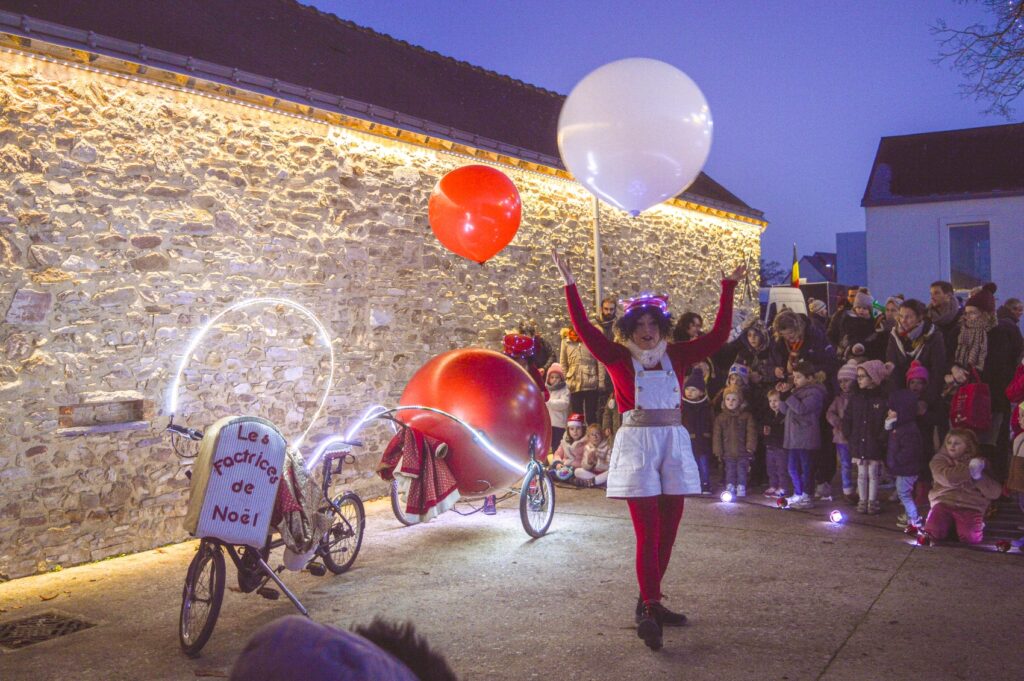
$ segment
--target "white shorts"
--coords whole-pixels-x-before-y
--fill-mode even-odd
[[[694,458],[688,433],[682,425],[667,426],[623,427],[616,432],[607,480],[607,496],[616,498],[631,497],[648,497],[662,494],[679,495],[700,493],[701,487],[699,472]]]

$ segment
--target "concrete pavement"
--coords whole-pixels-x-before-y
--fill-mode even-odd
[[[853,522],[836,527],[825,520],[829,505],[806,512],[777,510],[756,496],[746,503],[724,504],[712,499],[689,499],[664,590],[672,597],[668,604],[690,615],[690,627],[666,630],[664,650],[654,654],[636,637],[632,617],[637,591],[633,566],[633,535],[625,504],[605,499],[600,491],[558,488],[556,516],[549,535],[532,541],[521,527],[515,498],[499,506],[498,516],[448,514],[425,525],[405,528],[394,519],[386,502],[370,502],[364,545],[351,571],[339,577],[288,573],[285,577],[317,620],[347,626],[381,616],[412,620],[433,645],[445,652],[462,679],[827,679],[1015,679],[1024,665],[1024,555],[953,547],[915,548],[894,527],[895,505],[879,518],[853,517]],[[97,622],[94,628],[0,655],[0,680],[9,681],[223,678],[249,635],[265,622],[295,611],[285,598],[275,602],[229,590],[215,630],[200,659],[189,659],[179,651],[176,628],[182,581],[196,541],[0,585],[0,622],[55,609]],[[235,585],[235,572],[229,562],[227,584]]]

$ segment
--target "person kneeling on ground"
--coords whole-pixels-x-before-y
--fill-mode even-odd
[[[1002,486],[983,472],[988,462],[979,456],[979,442],[974,432],[966,429],[951,429],[947,435],[943,446],[935,455],[930,464],[934,482],[929,497],[932,507],[924,526],[924,534],[932,540],[945,540],[950,530],[950,525],[955,524],[959,541],[969,544],[979,544],[983,538],[984,514],[991,501],[1000,497]]]

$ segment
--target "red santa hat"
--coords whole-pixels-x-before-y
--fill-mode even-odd
[[[532,337],[522,334],[511,333],[505,336],[503,342],[503,348],[504,354],[515,359],[533,357],[535,350],[535,342]]]
[[[570,414],[567,420],[567,427],[572,426],[577,426],[582,428],[586,426],[585,419],[583,415],[579,413]]]

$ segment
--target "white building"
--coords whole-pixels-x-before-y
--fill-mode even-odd
[[[930,283],[937,280],[949,280],[959,290],[966,290],[991,280],[999,284],[998,300],[1024,296],[1024,124],[1007,125],[881,138],[862,203],[866,213],[867,277],[870,290],[881,299],[896,292],[926,300]]]

